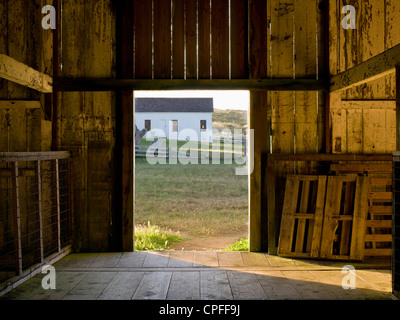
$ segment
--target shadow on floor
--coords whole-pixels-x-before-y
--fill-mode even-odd
[[[40,273],[3,296],[0,299],[33,300],[128,300],[132,299],[183,300],[261,300],[279,300],[283,299],[302,300],[306,299],[329,300],[358,300],[370,299],[375,300],[392,299],[390,262],[385,261],[381,262],[354,263],[354,274],[342,273],[343,266],[352,264],[348,262],[336,262],[291,259],[259,253],[203,251],[173,251],[167,252],[99,253],[78,253],[70,254],[54,264],[56,272],[56,289],[43,290],[42,281],[46,274]],[[343,289],[342,284],[351,284],[349,277],[354,280],[355,289]]]

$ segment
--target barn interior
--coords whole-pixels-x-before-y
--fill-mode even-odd
[[[205,276],[208,268],[227,266],[229,279],[237,279],[237,293],[244,286],[248,293],[270,286],[279,266],[324,268],[328,265],[340,274],[344,265],[355,265],[376,291],[380,282],[385,282],[386,297],[400,298],[400,233],[398,203],[400,170],[400,114],[400,3],[396,0],[195,0],[15,0],[0,0],[0,292],[6,297],[28,283],[27,292],[39,292],[42,267],[59,261],[60,269],[77,268],[90,278],[88,266],[128,268],[136,265],[140,269],[128,279],[140,288],[129,295],[140,300],[147,294],[139,285],[164,282],[167,290],[172,282],[186,281],[181,274],[162,272],[156,268],[196,267],[199,262]],[[252,167],[249,171],[249,252],[233,253],[168,253],[134,253],[134,193],[135,187],[134,90],[250,90],[248,126],[253,132],[249,157]],[[214,271],[213,277],[204,279],[209,292],[220,275]],[[247,259],[253,259],[245,270],[266,272],[253,278],[244,272]],[[333,288],[342,292],[342,278],[331,278]],[[363,298],[378,298],[363,287]],[[169,296],[155,294],[156,300],[186,295]],[[295,280],[317,284],[318,278]],[[80,294],[87,299],[96,299],[100,295]],[[333,298],[318,291],[316,298]],[[187,283],[199,283],[199,279],[194,276]],[[70,289],[54,297],[62,299]],[[75,271],[75,284],[82,280]],[[188,290],[180,285],[175,292]],[[42,298],[52,298],[47,290]]]

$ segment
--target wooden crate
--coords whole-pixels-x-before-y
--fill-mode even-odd
[[[286,182],[286,186],[278,249],[278,255],[282,256],[299,257],[319,257],[321,231],[322,227],[326,182],[326,176],[289,175]]]

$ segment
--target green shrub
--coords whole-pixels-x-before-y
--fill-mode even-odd
[[[161,230],[158,226],[152,226],[149,221],[147,226],[139,225],[135,227],[135,250],[139,251],[150,250],[158,251],[169,250],[171,245],[175,242],[179,242],[183,241],[183,238],[177,234]]]
[[[248,251],[249,249],[249,243],[248,238],[240,238],[237,242],[231,245],[227,248],[222,250],[223,251]]]

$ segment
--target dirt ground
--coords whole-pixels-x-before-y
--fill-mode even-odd
[[[177,243],[173,243],[172,249],[176,251],[186,250],[207,251],[219,250],[227,248],[230,245],[238,241],[239,238],[247,236],[247,232],[237,233],[231,234],[225,234],[212,236],[202,237],[194,237],[186,234],[180,233],[181,236],[184,237],[184,241]]]

